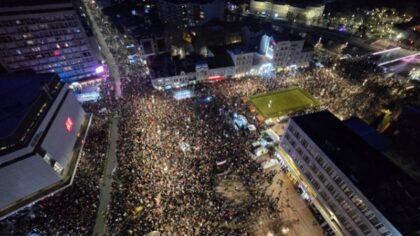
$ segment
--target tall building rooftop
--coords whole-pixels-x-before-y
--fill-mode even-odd
[[[420,184],[409,176],[381,153],[376,150],[348,128],[345,124],[328,111],[323,111],[291,118],[351,181],[400,232],[405,235],[411,235],[416,232],[420,232],[420,199]]]
[[[170,2],[176,4],[206,4],[214,2],[216,0],[164,0],[162,1]]]
[[[0,76],[0,142],[18,133],[17,129],[20,127],[25,130],[27,127],[22,125],[28,117],[32,110],[37,110],[40,99],[46,93],[44,88],[48,88],[49,91],[53,91],[56,86],[60,86],[60,78],[55,74],[34,74],[30,75],[4,75]],[[33,119],[33,117],[29,117],[29,119]]]
[[[70,3],[73,1],[71,0],[4,0],[0,1],[0,7],[9,7],[28,6],[42,5],[51,4]]]

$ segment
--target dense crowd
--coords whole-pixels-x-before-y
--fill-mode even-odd
[[[116,234],[126,234],[141,235],[153,231],[165,232],[171,235],[221,235],[225,234],[240,235],[252,231],[257,216],[263,211],[271,217],[280,221],[276,208],[270,206],[271,202],[258,187],[265,179],[259,166],[251,160],[247,152],[250,147],[250,139],[247,133],[235,131],[225,115],[235,108],[235,105],[217,96],[210,102],[203,103],[200,96],[194,99],[178,101],[173,98],[171,93],[154,92],[151,87],[136,85],[134,79],[124,90],[124,98],[121,102],[118,150],[118,165],[115,175],[115,181],[108,227]],[[224,198],[215,190],[221,180],[237,175],[249,195],[239,206],[232,200]],[[206,96],[212,93],[211,87],[195,87],[196,92]]]
[[[0,222],[0,234],[5,235],[28,235],[32,233],[40,235],[91,235],[93,231],[97,211],[99,195],[99,183],[101,176],[106,153],[107,145],[108,121],[104,118],[94,117],[84,147],[73,184],[67,188],[30,206],[5,220]]]
[[[191,87],[197,97],[178,101],[169,92],[154,91],[146,79],[145,69],[139,65],[133,65],[128,62],[126,44],[120,42],[117,31],[111,27],[102,27],[102,32],[123,76],[123,98],[117,101],[113,99],[113,85],[108,81],[103,86],[103,98],[98,103],[84,104],[85,111],[97,113],[93,120],[73,185],[63,191],[41,201],[0,223],[0,227],[9,235],[25,235],[32,231],[42,235],[91,235],[98,212],[99,185],[106,153],[109,122],[107,113],[114,111],[119,114],[119,134],[117,156],[118,164],[113,176],[112,197],[107,218],[108,231],[116,235],[142,235],[156,230],[169,235],[248,235],[259,230],[261,218],[273,220],[269,230],[275,235],[279,234],[284,220],[275,203],[265,194],[264,183],[269,182],[273,176],[262,171],[261,167],[250,158],[251,143],[257,134],[242,130],[236,131],[228,115],[232,112],[243,114],[259,128],[263,125],[257,122],[247,103],[246,97],[260,93],[291,87],[302,87],[316,98],[320,105],[311,109],[328,109],[341,118],[347,118],[356,115],[366,120],[372,120],[378,110],[393,102],[411,97],[412,90],[407,89],[409,82],[387,78],[371,74],[361,79],[346,78],[346,74],[331,68],[312,69],[293,73],[284,73],[273,78],[255,77],[228,80],[218,83]],[[233,191],[238,198],[229,198],[220,191],[232,191],[223,184],[234,180],[236,184]],[[98,22],[103,19],[100,15],[95,15]]]
[[[416,98],[416,89],[410,81],[393,78],[388,78],[381,74],[376,75],[372,74],[363,79],[356,80],[348,78],[336,69],[330,68],[321,68],[308,70],[296,73],[286,73],[278,76],[274,79],[268,79],[261,77],[251,77],[234,80],[225,81],[220,84],[215,84],[216,91],[233,101],[240,101],[240,98],[274,90],[295,87],[303,88],[318,100],[319,106],[309,109],[328,109],[337,116],[344,119],[355,116],[371,122],[381,109],[389,107],[389,104],[414,101]]]

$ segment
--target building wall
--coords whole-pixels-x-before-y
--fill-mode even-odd
[[[292,159],[300,174],[295,176],[303,186],[308,186],[314,193],[311,197],[313,201],[319,203],[321,207],[317,207],[333,229],[341,229],[341,233],[345,235],[390,235],[385,232],[395,235],[401,235],[373,205],[353,184],[328,157],[317,146],[293,120],[289,118],[289,122],[280,144]]]
[[[304,40],[297,40],[291,41],[287,40],[275,42],[273,38],[267,35],[263,35],[261,39],[260,48],[260,53],[264,55],[271,60],[274,67],[276,71],[280,71],[292,67],[304,67],[308,66],[313,54],[313,51],[303,49],[304,44]]]
[[[208,77],[215,76],[223,76],[225,78],[233,76],[235,73],[235,69],[232,65],[231,67],[225,67],[209,69],[208,73]]]
[[[273,4],[272,9],[272,16],[275,18],[286,18],[287,14],[289,10],[289,5],[285,4]]]
[[[62,79],[71,81],[87,77],[94,74],[96,68],[99,64],[97,59],[81,23],[79,17],[72,4],[57,4],[32,7],[0,8],[0,60],[2,65],[9,71],[15,71],[31,69],[38,73],[54,72],[59,74]],[[41,10],[44,12],[36,13]]]
[[[74,153],[73,150],[77,139],[80,135],[81,127],[85,121],[86,114],[74,95],[69,90],[69,94],[66,96],[65,100],[55,118],[41,146],[46,151],[48,156],[57,162],[63,169],[63,174],[67,170],[68,166],[72,159]]]
[[[271,14],[272,3],[267,1],[259,1],[251,0],[250,4],[250,8],[252,12],[258,14],[267,15]]]
[[[233,54],[235,53],[230,52],[230,54],[234,63],[235,67],[235,72],[234,70],[235,75],[240,75],[250,71],[252,69],[254,53],[253,52],[249,53]]]
[[[31,194],[49,186],[59,181],[60,181],[59,175],[44,161],[42,157],[37,154],[35,154],[28,158],[11,165],[1,168],[0,175],[0,187],[1,191],[0,198],[0,212],[12,204],[17,200],[26,197]]]
[[[258,15],[270,17],[275,18],[281,18],[286,19],[289,12],[295,16],[298,14],[303,15],[308,19],[306,20],[311,20],[316,19],[321,17],[324,11],[325,5],[319,4],[321,5],[308,5],[304,7],[300,7],[294,6],[284,3],[273,3],[270,1],[261,1],[251,0],[250,7],[251,12]]]
[[[152,86],[156,89],[163,90],[169,87],[170,88],[186,86],[187,85],[196,83],[195,72],[190,72],[192,73],[181,73],[180,75],[164,77],[156,78],[152,79]]]
[[[25,147],[6,155],[13,156],[17,161],[0,167],[0,218],[17,210],[52,193],[52,191],[57,191],[72,182],[62,182],[74,176],[77,167],[75,164],[78,160],[74,152],[76,140],[84,137],[85,133],[80,133],[81,129],[82,123],[87,124],[85,113],[73,94],[66,85],[61,90],[58,96],[54,99],[53,103],[34,134],[30,143]],[[69,132],[66,129],[66,122],[67,117],[72,117],[72,127]],[[21,150],[27,151],[28,148],[33,150],[29,153],[22,153]],[[73,165],[72,168],[67,168],[71,161]],[[55,185],[55,189],[50,188]],[[60,108],[57,107],[62,104]]]
[[[212,20],[218,19],[222,19],[224,14],[224,0],[214,0],[213,2],[200,4],[201,3],[195,3],[175,4],[169,1],[163,0],[159,0],[158,5],[158,10],[160,19],[165,23],[170,23],[182,27],[195,26],[203,24]]]

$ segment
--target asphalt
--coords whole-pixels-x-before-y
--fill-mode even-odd
[[[101,52],[103,55],[107,63],[109,69],[110,75],[110,77],[114,80],[115,84],[115,91],[116,91],[115,95],[116,97],[120,97],[122,96],[121,85],[121,78],[119,70],[116,62],[105,41],[105,38],[93,17],[92,12],[89,7],[85,5],[86,12],[89,18],[92,25],[92,29],[95,36],[101,48]]]
[[[93,233],[93,236],[98,236],[109,235],[106,226],[106,218],[108,213],[113,179],[112,174],[117,165],[116,152],[117,148],[118,130],[118,117],[114,116],[116,117],[112,117],[109,138],[109,144],[106,159],[104,173],[103,173],[100,185],[100,193],[99,206],[96,220]]]

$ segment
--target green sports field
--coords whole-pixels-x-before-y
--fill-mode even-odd
[[[311,106],[317,104],[317,102],[310,94],[303,90],[299,88],[290,88],[292,89],[279,90],[263,94],[261,94],[250,97],[250,101],[254,104],[259,113],[266,118],[272,118],[281,116],[286,114],[290,112],[301,110]]]

